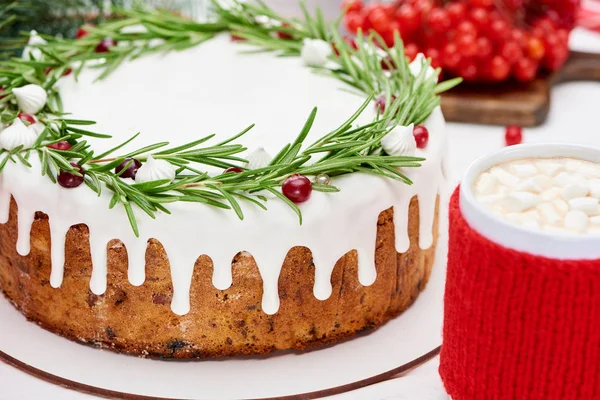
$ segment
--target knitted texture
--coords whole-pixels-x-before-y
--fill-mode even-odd
[[[470,227],[460,213],[458,188],[451,199],[448,265],[445,298],[445,314],[440,365],[440,373],[446,388],[453,400],[577,400],[600,399],[600,260],[563,261],[535,256],[505,248],[483,237]]]

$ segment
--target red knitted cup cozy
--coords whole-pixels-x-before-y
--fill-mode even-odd
[[[440,373],[446,388],[453,400],[577,400],[600,399],[600,260],[564,261],[535,256],[505,248],[483,237],[471,228],[463,217],[459,208],[459,189],[451,198],[449,246],[443,337],[440,364]]]

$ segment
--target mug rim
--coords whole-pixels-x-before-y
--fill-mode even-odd
[[[532,143],[510,146],[481,156],[470,165],[463,176],[459,196],[459,207],[462,215],[468,224],[480,234],[490,240],[504,247],[518,251],[549,258],[571,260],[600,259],[600,234],[588,233],[562,233],[531,230],[512,223],[485,208],[482,203],[476,200],[472,190],[475,181],[479,175],[494,166],[504,162],[530,158],[551,158],[568,157],[598,163],[600,162],[600,148],[586,145],[563,143]]]

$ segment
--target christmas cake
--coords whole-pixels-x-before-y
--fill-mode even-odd
[[[426,285],[432,266],[437,236],[438,192],[443,182],[444,124],[437,94],[458,82],[437,83],[437,73],[422,56],[408,64],[401,43],[389,49],[375,35],[343,39],[317,15],[301,21],[283,18],[266,7],[234,3],[229,7],[217,7],[214,22],[199,23],[149,9],[126,11],[121,18],[97,27],[83,27],[74,40],[32,35],[23,58],[0,70],[2,129],[0,137],[0,290],[27,318],[47,329],[72,340],[142,356],[194,358],[267,353],[277,349],[302,349],[339,340],[380,325],[407,309]]]

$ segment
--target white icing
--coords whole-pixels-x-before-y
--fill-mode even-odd
[[[563,157],[550,159],[528,159],[504,162],[479,175],[473,186],[473,192],[477,200],[494,213],[503,216],[506,220],[530,229],[550,232],[595,233],[595,228],[588,229],[590,217],[600,215],[600,199],[593,195],[598,182],[595,178],[600,174],[600,164],[592,162]]]
[[[263,168],[267,166],[271,162],[272,158],[267,151],[263,147],[259,147],[248,155],[246,158],[248,162],[246,163],[245,167],[250,170]]]
[[[38,136],[33,128],[27,126],[18,118],[16,118],[11,125],[0,132],[0,148],[11,151],[19,146],[23,146],[23,149],[30,149],[35,142]]]
[[[48,42],[40,36],[35,30],[31,30],[27,45],[24,49],[22,55],[23,59],[30,59],[31,55],[35,60],[39,60],[41,58],[42,54],[41,50],[35,46],[43,45]]]
[[[135,177],[135,182],[138,183],[162,180],[167,180],[170,182],[174,180],[176,173],[175,169],[172,164],[164,160],[156,159],[149,155],[147,159],[138,170]]]
[[[29,84],[22,87],[13,89],[13,93],[15,96],[19,107],[24,113],[31,114],[37,114],[45,106],[47,99],[47,93],[45,89],[38,85],[34,84]]]
[[[413,76],[418,77],[425,66],[427,62],[427,59],[423,53],[419,53],[415,58],[409,65],[409,69]],[[435,78],[435,69],[429,65],[425,74],[425,79],[431,79]]]
[[[398,126],[382,138],[381,143],[382,147],[387,154],[394,156],[414,156],[417,148],[415,139],[413,133],[414,124],[410,124],[409,126]]]
[[[154,238],[163,245],[169,260],[173,285],[172,310],[181,316],[190,310],[189,294],[195,260],[204,253],[212,259],[214,266],[213,283],[218,290],[231,286],[231,259],[241,251],[247,251],[256,261],[263,283],[262,309],[268,314],[275,314],[279,307],[278,283],[281,267],[289,248],[303,245],[311,250],[315,267],[314,296],[323,300],[331,295],[331,273],[338,259],[354,248],[358,254],[358,277],[361,285],[370,285],[376,280],[375,257],[377,222],[380,212],[393,206],[397,250],[404,253],[408,248],[408,208],[412,197],[418,197],[420,214],[419,247],[426,249],[432,245],[435,208],[439,188],[443,184],[442,157],[445,151],[444,118],[438,107],[425,123],[431,135],[427,149],[417,149],[414,156],[427,158],[420,168],[407,168],[402,172],[415,183],[410,185],[371,175],[357,173],[332,179],[331,183],[342,190],[338,193],[313,192],[310,201],[302,204],[303,224],[299,225],[295,213],[280,200],[269,199],[267,212],[247,202],[241,202],[245,220],[239,220],[234,212],[195,203],[181,202],[167,205],[172,214],[158,213],[153,220],[134,207],[141,237],[135,237],[122,207],[108,208],[112,193],[105,189],[99,197],[84,185],[71,189],[62,188],[40,174],[39,157],[30,157],[31,168],[8,161],[0,180],[0,222],[7,222],[10,194],[18,204],[19,231],[17,245],[20,255],[29,253],[30,230],[34,214],[38,210],[49,215],[52,265],[51,286],[60,287],[63,277],[65,235],[70,227],[82,223],[89,228],[93,270],[90,285],[92,292],[102,295],[107,285],[106,253],[108,241],[118,237],[126,247],[129,260],[129,279],[132,285],[142,285],[145,278],[145,253],[148,240]],[[213,132],[217,134],[214,143],[229,137],[255,121],[256,127],[239,141],[250,149],[262,147],[273,155],[285,144],[293,141],[314,105],[320,109],[307,140],[308,144],[337,127],[362,104],[364,98],[338,90],[346,87],[335,79],[315,74],[297,58],[278,58],[268,54],[239,54],[241,48],[222,36],[185,52],[143,57],[123,65],[104,81],[94,82],[98,72],[92,69],[82,71],[77,84],[70,75],[59,82],[65,108],[73,113],[73,117],[97,120],[96,131],[113,133],[114,140],[90,140],[97,152],[111,147],[134,132],[142,132],[138,141],[122,149],[122,153],[165,139],[165,132],[174,132],[168,137],[173,147]],[[147,84],[157,76],[164,76],[168,70],[169,84]],[[178,126],[173,126],[173,115],[182,116]],[[147,113],[156,109],[156,99],[161,99],[160,112]],[[362,117],[361,123],[372,121],[373,114]],[[128,87],[127,95],[122,94],[122,87]],[[226,77],[227,85],[219,78]]]
[[[328,60],[328,58],[332,53],[332,49],[331,44],[325,41],[319,39],[315,39],[305,38],[303,41],[303,46],[301,52],[301,57],[306,65],[311,66],[322,66],[326,64]]]

